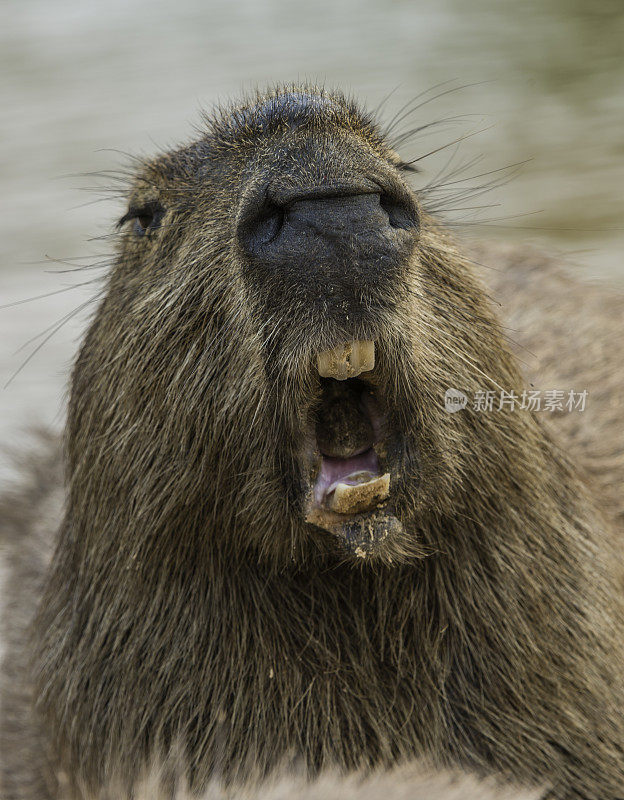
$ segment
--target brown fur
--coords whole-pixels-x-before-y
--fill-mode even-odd
[[[67,510],[35,623],[34,692],[37,718],[28,712],[4,735],[9,747],[18,735],[41,743],[22,762],[32,772],[33,790],[9,789],[6,797],[45,797],[37,770],[46,752],[70,783],[97,792],[115,773],[132,785],[156,750],[181,740],[190,788],[201,790],[216,774],[227,782],[260,778],[292,756],[308,771],[390,766],[416,756],[482,773],[506,775],[521,783],[553,785],[549,798],[613,798],[624,796],[624,651],[621,596],[613,545],[621,529],[622,419],[612,407],[622,340],[615,305],[602,334],[600,301],[566,283],[567,304],[582,300],[590,310],[574,331],[593,340],[610,337],[590,370],[565,372],[562,363],[578,364],[581,346],[567,338],[547,291],[558,283],[543,266],[534,277],[547,282],[540,293],[508,254],[500,257],[498,294],[530,297],[529,320],[543,306],[543,339],[527,337],[538,351],[544,341],[543,376],[562,374],[577,389],[589,388],[595,410],[581,421],[515,411],[445,413],[442,403],[445,388],[517,390],[525,386],[519,367],[482,286],[472,259],[460,253],[439,224],[422,210],[420,232],[398,285],[362,287],[363,312],[348,321],[331,307],[326,316],[281,284],[266,292],[252,281],[233,235],[239,202],[263,170],[297,186],[337,180],[349,170],[373,171],[405,189],[400,163],[372,120],[341,97],[305,89],[316,101],[293,118],[282,90],[214,116],[200,141],[146,164],[132,187],[132,206],[156,199],[167,209],[160,228],[140,238],[126,228],[106,294],[85,339],[73,375],[67,434]],[[345,338],[374,338],[377,342],[376,387],[408,445],[394,502],[403,526],[366,560],[353,559],[330,535],[304,523],[301,444],[319,392],[313,354]],[[550,333],[561,346],[549,351]]]

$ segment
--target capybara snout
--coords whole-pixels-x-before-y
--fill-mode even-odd
[[[250,191],[243,190],[236,227],[236,238],[245,272],[254,288],[264,283],[268,293],[285,291],[316,306],[317,313],[336,314],[344,322],[345,313],[360,316],[366,306],[383,304],[406,279],[406,270],[417,240],[419,219],[415,197],[392,173],[395,169],[389,165],[379,165],[372,176],[358,174],[320,178],[323,174],[323,142],[309,141],[305,150],[290,150],[287,158],[272,165],[270,177],[262,180]],[[337,144],[350,149],[351,142],[341,140]],[[290,164],[297,163],[294,176]]]
[[[296,200],[285,205],[278,205],[270,201],[262,204],[255,215],[249,217],[240,232],[240,241],[248,257],[248,270],[256,275],[264,273],[267,280],[286,284],[294,293],[306,292],[311,301],[356,301],[366,295],[369,290],[386,286],[396,286],[412,244],[412,225],[405,211],[405,221],[393,226],[394,218],[401,218],[401,212],[383,206],[380,192]]]

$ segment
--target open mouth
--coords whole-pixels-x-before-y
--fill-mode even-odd
[[[318,354],[317,364],[320,378],[321,398],[311,421],[314,432],[314,452],[312,456],[311,485],[306,506],[306,521],[335,535],[357,556],[366,557],[389,535],[401,529],[401,525],[391,511],[393,476],[388,464],[388,424],[386,410],[376,391],[374,378],[375,344],[369,341],[355,341]]]

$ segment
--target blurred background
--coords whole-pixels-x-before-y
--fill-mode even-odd
[[[22,444],[24,425],[41,422],[61,427],[67,375],[97,284],[111,249],[108,238],[124,204],[106,191],[114,179],[89,175],[126,166],[126,154],[149,154],[191,138],[201,110],[259,84],[306,79],[344,89],[373,109],[386,100],[380,115],[388,122],[412,100],[414,108],[398,130],[446,120],[402,143],[403,158],[418,158],[445,145],[450,145],[419,162],[422,171],[412,181],[417,190],[444,172],[454,184],[437,198],[459,236],[511,239],[562,250],[570,268],[593,280],[609,281],[617,290],[624,290],[624,2],[620,0],[345,0],[171,0],[2,0],[0,7],[0,57],[4,138],[0,166],[2,213],[0,217],[0,373],[0,387],[0,446]],[[481,196],[464,198],[463,190],[493,180],[502,184]],[[0,454],[0,476],[10,472],[5,454]],[[492,172],[523,161],[520,171]]]

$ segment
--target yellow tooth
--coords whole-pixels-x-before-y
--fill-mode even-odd
[[[350,485],[339,483],[329,497],[329,508],[336,513],[345,514],[354,514],[369,510],[387,498],[389,494],[390,474],[386,473],[365,483]]]
[[[363,340],[354,340],[335,348],[318,353],[317,360],[319,374],[323,377],[329,377],[341,380],[355,377],[364,372],[372,370],[375,364],[375,341]]]

